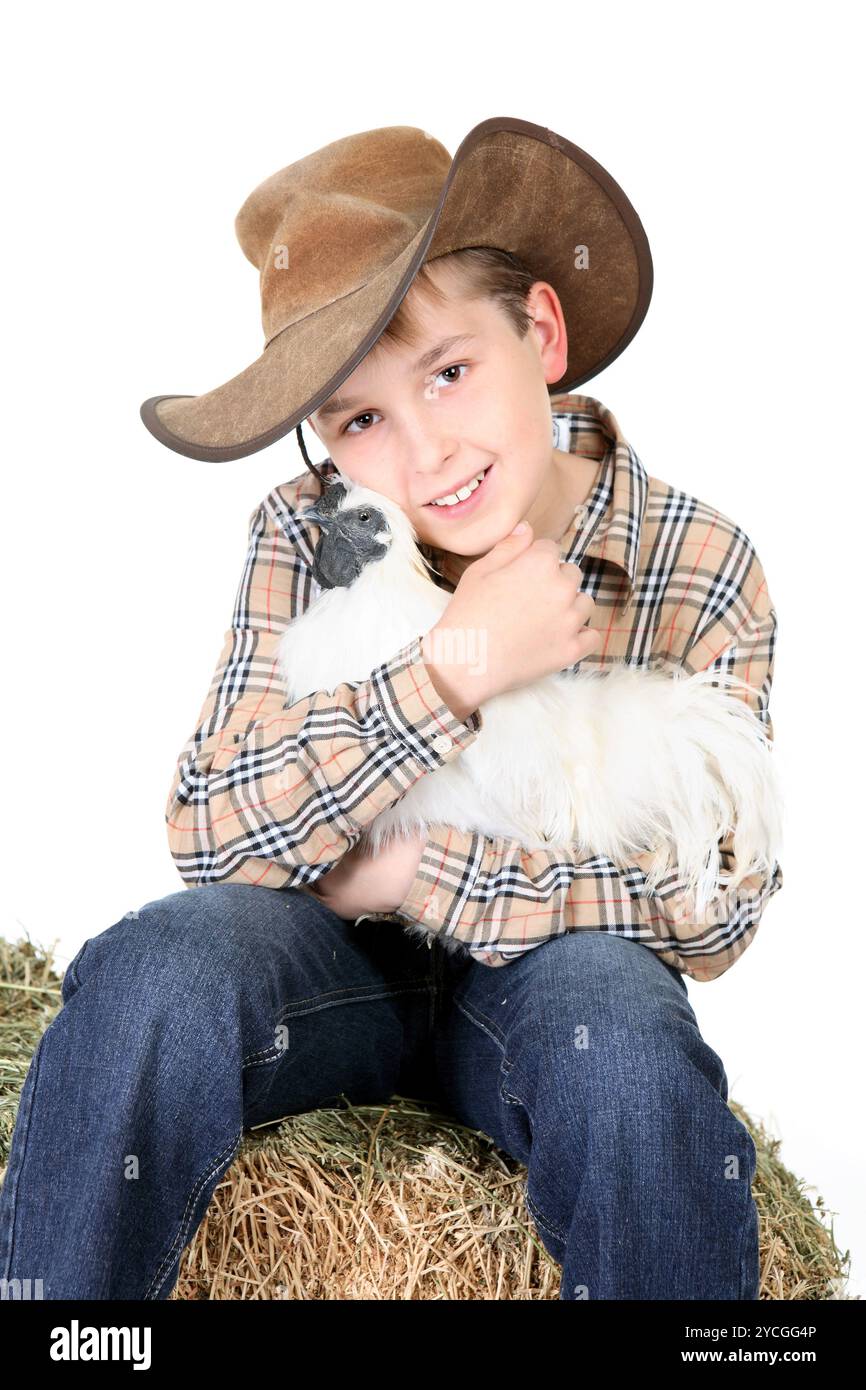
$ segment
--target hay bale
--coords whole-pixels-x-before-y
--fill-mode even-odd
[[[388,1105],[335,1107],[284,1118],[246,1132],[236,1158],[215,1189],[206,1215],[184,1255],[172,1299],[328,1299],[558,1299],[560,1267],[547,1253],[524,1202],[525,1168],[483,1135],[411,1097],[395,1096]],[[851,1254],[838,1251],[821,1195],[812,1204],[806,1183],[791,1173],[777,1156],[781,1145],[732,1100],[731,1109],[750,1128],[759,1157],[753,1190],[760,1217],[761,1299],[811,1300],[844,1299]],[[13,944],[0,940],[0,1177],[4,1172],[21,1089],[38,1040],[61,1006],[60,978],[52,968],[53,955],[26,941]]]
[[[216,1190],[205,1219],[185,1256],[173,1298],[350,1299],[443,1299],[558,1298],[559,1267],[547,1254],[524,1207],[522,1188],[525,1169],[486,1138],[423,1104],[401,1096],[388,1105],[335,1107],[293,1116],[246,1133],[237,1157]]]

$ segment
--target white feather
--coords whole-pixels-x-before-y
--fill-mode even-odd
[[[609,668],[552,675],[484,702],[479,736],[455,759],[427,773],[365,830],[366,847],[372,853],[392,837],[423,831],[435,823],[519,841],[526,849],[571,845],[576,857],[605,856],[624,869],[638,852],[654,851],[644,891],[650,892],[673,871],[700,919],[719,894],[734,888],[751,874],[770,872],[781,851],[782,796],[770,741],[758,716],[736,691],[754,689],[730,674],[706,670],[689,675],[679,667],[663,670],[620,663]],[[346,490],[343,509],[372,504],[386,515],[389,530],[377,537],[390,545],[384,558],[368,564],[351,586],[324,590],[286,629],[277,653],[290,705],[313,692],[363,680],[415,637],[423,636],[436,624],[452,597],[433,582],[410,521],[392,501],[339,475]],[[729,875],[721,872],[719,842],[732,828],[735,868]]]

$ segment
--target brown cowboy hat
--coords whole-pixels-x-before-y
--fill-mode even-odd
[[[238,213],[234,227],[243,252],[259,271],[265,347],[260,357],[227,382],[201,395],[160,395],[144,400],[139,412],[146,427],[163,444],[182,455],[205,460],[231,460],[257,452],[296,428],[335,392],[375,344],[407,292],[421,264],[466,246],[491,246],[514,253],[541,279],[554,285],[562,305],[570,349],[566,371],[548,390],[558,395],[578,387],[613,361],[634,337],[647,312],[654,280],[649,244],[637,214],[619,185],[591,156],[551,130],[513,117],[487,119],[469,131],[453,158],[430,133],[408,126],[384,127],[344,137],[276,172],[253,190]]]

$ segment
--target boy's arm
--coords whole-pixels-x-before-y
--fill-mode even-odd
[[[250,516],[248,550],[231,624],[195,730],[179,754],[165,812],[169,846],[180,875],[190,885],[237,881],[276,888],[311,885],[350,849],[371,821],[400,798],[424,773],[449,761],[472,743],[482,725],[477,711],[461,723],[438,695],[421,654],[421,634],[372,672],[368,679],[310,695],[288,708],[277,662],[278,645],[288,623],[310,603],[312,581],[307,534],[277,493],[271,493]]]
[[[707,922],[695,922],[674,871],[648,897],[641,893],[652,854],[638,855],[628,869],[619,871],[609,858],[598,856],[576,861],[569,846],[529,851],[513,840],[462,832],[441,825],[432,827],[412,885],[396,915],[423,924],[431,933],[452,936],[464,942],[476,960],[496,967],[553,937],[571,930],[610,930],[643,942],[668,963],[698,981],[712,980],[728,969],[753,940],[766,903],[784,884],[778,860],[771,874],[750,876],[710,909]],[[769,709],[777,620],[758,559],[748,547],[748,563],[736,590],[720,581],[709,587],[700,617],[679,660],[689,673],[706,668],[732,672],[758,689],[759,695],[737,691],[759,715],[770,739],[774,738]],[[733,829],[720,843],[722,869],[727,872],[733,864]],[[671,652],[671,633],[677,625],[673,618],[667,630],[659,628],[658,649]]]

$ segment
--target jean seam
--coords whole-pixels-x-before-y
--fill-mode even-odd
[[[396,991],[390,990],[380,995],[364,995],[346,999],[329,1000],[312,1008],[300,1010],[296,1008],[299,1001],[293,1001],[283,1007],[276,1017],[274,1027],[278,1026],[284,1019],[304,1017],[322,1010],[344,1004],[361,1003],[407,993],[420,993],[430,988],[429,976],[423,985],[410,986]],[[265,1064],[276,1056],[282,1056],[284,1050],[275,1043],[247,1054],[242,1057],[242,1067]]]
[[[739,1275],[740,1279],[739,1294],[740,1301],[751,1301],[745,1298],[747,1277],[746,1272],[746,1258],[748,1253],[750,1260],[755,1250],[749,1237],[751,1222],[751,1207],[755,1200],[749,1175],[751,1164],[750,1160],[745,1181],[746,1199],[740,1250],[739,1267]],[[758,1243],[758,1287],[755,1291],[755,1298],[759,1298],[760,1282],[760,1220],[756,1209],[755,1213]],[[754,1142],[749,1134],[750,1143]],[[749,1242],[747,1250],[747,1239]]]
[[[178,1251],[182,1254],[186,1243],[185,1239],[192,1219],[192,1210],[199,1193],[229,1153],[229,1165],[237,1152],[243,1138],[243,1127],[236,1135],[209,1164],[196,1181],[189,1196],[177,1233],[169,1249],[160,1262],[144,1298],[153,1301],[165,1280]]]
[[[534,1200],[529,1193],[528,1182],[528,1177],[523,1189],[525,1202],[527,1207],[537,1224],[549,1234],[559,1241],[566,1242],[567,1236],[544,1217]],[[506,1089],[505,1082],[508,1078],[513,1064],[508,1063],[505,1069],[506,1059],[502,1058],[505,1071],[505,1076],[499,1087],[500,1097],[508,1104],[517,1104],[523,1109],[530,1123],[530,1131],[532,1127],[530,1112],[524,1100]]]
[[[478,1012],[455,996],[453,1005],[474,1025],[490,1037],[503,1053],[505,1044],[504,1036],[495,1025],[484,1015]]]
[[[273,1044],[267,1048],[248,1054],[242,1058],[242,1069],[245,1070],[249,1067],[264,1065],[282,1055],[283,1050],[275,1044]]]
[[[524,1186],[524,1197],[525,1203],[534,1221],[550,1235],[562,1242],[567,1242],[567,1236],[546,1220],[541,1213],[534,1200],[529,1194],[528,1181]]]
[[[391,994],[404,993],[412,989],[423,989],[428,987],[430,979],[429,975],[418,978],[415,982],[402,980],[367,986],[350,986],[340,990],[330,991],[303,999],[292,1001],[284,1006],[280,1017],[301,1005],[314,1004],[318,1008],[330,1007],[342,1003],[360,1002],[369,998],[376,999],[387,997]],[[304,1013],[314,1012],[316,1009],[304,1009]]]
[[[739,1290],[738,1295],[739,1301],[748,1301],[745,1299],[746,1287],[746,1270],[745,1266],[746,1256],[746,1239],[748,1222],[744,1219],[742,1232],[739,1260]],[[748,1214],[748,1205],[746,1208],[746,1214]]]
[[[297,1001],[285,1006],[277,1018],[277,1023],[286,1018],[303,1017],[330,1008],[341,1006],[347,1004],[373,1002],[406,994],[426,992],[430,987],[430,981],[428,977],[418,983],[397,989],[388,988],[378,993],[356,994],[348,998],[327,999],[323,996],[315,996],[326,1001],[309,1008],[297,1008],[298,1003],[307,1001]]]
[[[20,1156],[15,1172],[10,1171],[12,1162],[8,1163],[3,1185],[4,1197],[9,1186],[9,1226],[8,1255],[3,1277],[8,1279],[12,1264],[14,1249],[18,1186],[26,1155],[33,1110],[36,1098],[43,1043],[51,1025],[49,1024],[40,1038],[31,1062],[32,1078],[25,1115],[21,1116],[20,1105],[16,1114],[15,1129],[18,1129],[19,1121],[23,1121],[23,1133],[15,1146]]]

